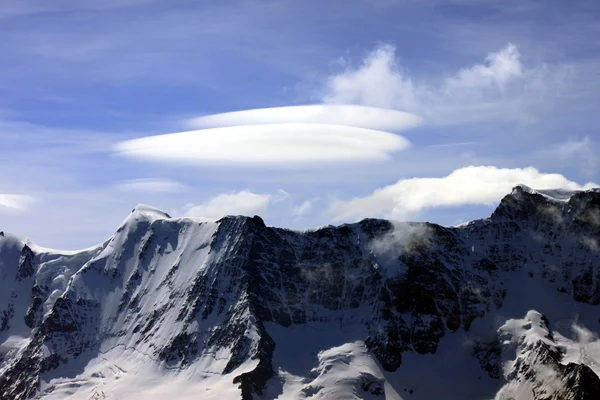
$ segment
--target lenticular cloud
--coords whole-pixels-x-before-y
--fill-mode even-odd
[[[313,166],[351,162],[371,162],[389,160],[391,153],[409,148],[410,144],[404,137],[391,133],[412,128],[421,124],[421,119],[416,115],[397,110],[345,104],[322,104],[245,110],[204,116],[188,120],[187,125],[198,130],[139,138],[118,143],[114,148],[117,153],[124,156],[168,163],[212,165]]]
[[[389,159],[390,153],[408,148],[410,144],[408,140],[398,135],[382,131],[357,127],[336,125],[288,123],[280,124],[233,126],[175,133],[139,138],[118,143],[114,148],[117,153],[124,156],[180,164],[267,165],[318,165],[348,162],[380,161]]]
[[[378,130],[393,131],[399,131],[413,128],[421,124],[421,118],[413,114],[401,111],[389,109],[345,104],[323,104],[321,105],[311,105],[279,107],[247,110],[209,115],[195,118],[188,121],[188,125],[192,128],[205,128],[248,125],[302,123],[341,125]]]

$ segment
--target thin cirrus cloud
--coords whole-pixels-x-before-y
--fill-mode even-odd
[[[347,104],[317,104],[309,105],[280,107],[246,110],[209,115],[190,119],[187,124],[193,128],[206,128],[230,126],[269,124],[285,124],[294,123],[343,125],[371,129],[389,131],[398,131],[410,129],[418,126],[422,123],[422,119],[414,114],[402,111],[382,108]]]
[[[296,217],[301,217],[311,212],[313,208],[313,204],[318,200],[316,199],[310,199],[305,201],[301,204],[293,209],[293,212]]]
[[[368,162],[389,160],[391,153],[410,147],[410,142],[401,136],[383,131],[348,126],[313,124],[268,124],[263,125],[231,126],[145,137],[121,142],[114,145],[114,151],[123,156],[175,164],[219,165],[295,166],[300,165],[307,166],[351,162]]]
[[[185,185],[179,182],[168,179],[146,178],[139,179],[135,179],[123,181],[117,184],[116,188],[122,191],[135,192],[169,193],[182,191],[186,189]]]
[[[455,170],[447,176],[439,178],[414,178],[400,180],[393,184],[376,190],[368,196],[355,198],[347,201],[337,201],[332,203],[329,211],[337,221],[361,218],[369,216],[381,216],[393,219],[403,219],[413,216],[422,210],[428,208],[447,206],[476,205],[490,205],[498,201],[516,185],[523,184],[539,189],[551,189],[562,188],[570,190],[584,190],[599,186],[592,182],[581,184],[569,180],[560,174],[552,173],[542,173],[533,167],[512,169],[489,166],[470,166]]]
[[[7,211],[14,211],[19,212],[26,211],[34,201],[33,197],[25,195],[13,194],[0,194],[0,211],[4,210]]]
[[[216,220],[226,215],[243,215],[250,216],[258,214],[263,214],[273,199],[273,196],[266,194],[259,194],[246,190],[241,191],[228,194],[220,194],[199,205],[189,205],[186,207],[185,216],[200,219]]]

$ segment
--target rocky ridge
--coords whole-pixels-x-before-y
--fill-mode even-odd
[[[365,347],[387,376],[402,374],[406,354],[435,355],[446,338],[474,331],[473,327],[506,312],[514,318],[523,316],[513,303],[534,283],[543,286],[546,298],[558,298],[582,316],[589,328],[597,329],[597,307],[600,303],[600,192],[595,190],[557,195],[519,186],[503,199],[491,217],[454,228],[425,223],[397,223],[369,218],[358,223],[303,232],[267,227],[260,217],[226,217],[214,223],[172,217],[148,206],[137,207],[107,242],[80,252],[53,252],[7,234],[0,236],[0,399],[25,399],[53,394],[52,380],[66,369],[81,373],[94,358],[117,348],[132,349],[165,368],[181,370],[211,364],[204,370],[230,377],[242,399],[269,398],[269,388],[280,375],[273,357],[278,348],[270,327],[287,328],[312,324],[332,324],[358,333]],[[590,398],[598,393],[598,372],[584,362],[564,364],[544,317],[526,314],[548,332],[536,342],[524,341],[517,347],[494,336],[475,343],[470,352],[498,395],[518,387],[534,388],[532,398]],[[384,385],[382,378],[365,372],[351,390],[392,399],[391,388]],[[532,369],[537,364],[550,365],[561,384],[554,392]],[[506,359],[516,355],[515,366],[506,373]],[[314,386],[304,394],[314,396],[326,388]]]

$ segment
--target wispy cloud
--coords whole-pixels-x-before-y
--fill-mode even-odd
[[[124,191],[139,192],[152,192],[156,193],[161,192],[180,192],[186,189],[185,185],[179,182],[169,179],[147,178],[128,180],[120,182],[116,185],[117,189]]]
[[[228,194],[222,194],[214,197],[204,203],[197,205],[187,205],[185,215],[189,217],[215,220],[227,215],[241,215],[252,216],[258,214],[263,214],[274,197],[268,194],[259,194],[245,190]]]
[[[561,188],[573,190],[587,189],[599,186],[591,182],[581,184],[569,180],[561,174],[551,173],[542,173],[533,167],[512,169],[489,166],[471,166],[458,169],[443,178],[414,178],[400,180],[394,184],[378,189],[368,196],[355,198],[347,201],[335,201],[330,208],[330,212],[337,221],[360,218],[370,216],[382,216],[394,219],[405,219],[414,216],[423,209],[447,206],[474,205],[491,205],[497,202],[515,186],[519,184],[524,184],[537,189],[550,189]]]
[[[301,217],[309,213],[313,208],[313,204],[318,200],[316,199],[310,199],[303,202],[303,203],[293,209],[295,217]]]
[[[100,2],[82,2],[71,0],[59,0],[51,2],[47,2],[38,0],[4,0],[0,5],[0,18],[14,17],[19,16],[38,15],[48,13],[103,10],[126,8],[138,5],[155,2],[157,0],[108,0]]]
[[[576,162],[576,164],[580,166],[584,175],[589,176],[594,176],[597,171],[598,163],[598,159],[592,139],[588,136],[581,139],[570,140],[553,147],[554,148],[549,149],[550,154],[554,153],[556,155],[556,159],[562,163],[567,161]]]
[[[34,201],[34,198],[30,196],[17,194],[4,194],[0,193],[0,212],[5,211],[15,211],[19,212],[26,211],[29,207]]]
[[[344,126],[313,124],[276,124],[218,128],[145,137],[118,143],[114,148],[117,153],[125,156],[177,164],[216,165],[227,165],[306,166],[353,162],[377,161],[388,160],[390,153],[406,149],[409,145],[409,141],[400,136],[381,131]]]
[[[0,5],[4,17],[16,17],[17,23],[9,25],[0,30],[7,39],[0,44],[0,48],[17,56],[12,60],[1,60],[8,74],[23,81],[36,75],[29,69],[18,68],[24,62],[44,62],[45,75],[36,77],[36,81],[89,82],[124,86],[164,84],[175,85],[183,84],[212,89],[222,89],[222,85],[233,78],[223,72],[231,68],[231,58],[245,61],[245,68],[260,66],[279,73],[300,75],[312,58],[325,56],[320,47],[306,42],[304,34],[293,10],[305,8],[300,4],[287,1],[275,2],[249,1],[226,3],[193,3],[175,0],[166,7],[157,0],[114,0],[92,4],[66,0],[53,2],[32,1],[20,2],[10,0]],[[36,17],[36,29],[31,29],[29,23],[19,24],[18,18]],[[140,18],[130,18],[133,12]]]

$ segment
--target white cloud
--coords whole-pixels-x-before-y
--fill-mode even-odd
[[[277,124],[275,125],[257,125],[217,128],[146,137],[120,142],[113,149],[121,155],[178,164],[267,165],[287,166],[325,164],[364,161],[380,161],[390,159],[389,153],[405,149],[411,144],[404,137],[381,131],[346,126],[309,124]]]
[[[564,168],[577,168],[585,177],[593,178],[597,171],[598,164],[596,144],[589,136],[578,139],[570,139],[566,141],[552,144],[544,148],[533,151],[529,156],[530,159],[546,165],[555,165],[558,163]]]
[[[513,44],[509,44],[503,49],[497,52],[488,54],[484,64],[478,64],[471,67],[460,70],[457,75],[446,80],[444,90],[451,93],[455,91],[459,93],[465,91],[474,90],[479,91],[485,88],[495,87],[501,89],[512,80],[522,76],[523,74],[523,67],[520,60],[521,56],[517,47]]]
[[[471,166],[455,170],[447,176],[440,178],[414,178],[400,180],[394,184],[375,190],[371,195],[346,201],[337,201],[331,204],[330,210],[336,221],[367,217],[381,216],[393,219],[404,219],[426,208],[445,206],[474,205],[491,205],[497,202],[515,186],[519,184],[524,184],[537,189],[551,189],[562,188],[572,190],[588,189],[599,185],[591,182],[582,185],[569,180],[560,174],[550,174],[542,173],[532,167],[511,169],[488,166]]]
[[[293,200],[292,199],[292,195],[288,192],[282,189],[278,189],[272,199],[273,204],[274,203],[280,203]]]
[[[575,160],[581,167],[584,173],[589,176],[593,176],[597,170],[598,162],[597,156],[594,150],[594,144],[588,135],[582,139],[578,140],[570,140],[557,146],[555,150],[558,158],[561,162],[572,160]]]
[[[33,202],[34,198],[30,196],[25,195],[11,194],[0,194],[0,210],[5,209],[16,211],[24,211],[28,209]]]
[[[218,219],[226,215],[243,215],[250,216],[263,214],[272,200],[272,196],[265,194],[258,194],[246,190],[228,194],[221,194],[200,205],[189,205],[185,214],[187,217],[210,219]]]
[[[592,147],[591,139],[588,135],[582,139],[578,140],[570,140],[557,146],[556,149],[557,156],[563,159],[579,156],[588,152]]]
[[[396,61],[395,48],[390,45],[383,45],[369,54],[358,69],[350,69],[341,74],[332,77],[328,80],[323,98],[325,103],[351,103],[377,107],[400,109],[408,110],[413,109],[419,100],[416,97],[417,91],[412,82],[399,68]]]
[[[314,200],[305,200],[301,205],[294,208],[294,214],[298,217],[300,217],[308,213],[312,210]]]
[[[146,178],[148,179],[136,179],[124,181],[121,182],[116,185],[117,189],[124,191],[139,192],[152,192],[156,193],[161,192],[178,192],[184,190],[186,187],[182,183],[167,179]]]
[[[418,126],[421,122],[420,118],[413,114],[396,110],[355,105],[333,104],[326,104],[322,105],[313,105],[278,107],[248,110],[210,115],[194,118],[188,121],[188,125],[193,128],[205,128],[231,126],[266,124],[278,124],[301,123],[320,124],[343,125],[387,131],[396,131],[408,129]]]
[[[552,100],[565,77],[565,70],[552,70],[544,65],[526,65],[522,62],[519,50],[514,44],[508,44],[505,48],[487,55],[483,63],[472,65],[440,80],[421,81],[414,79],[398,65],[394,47],[390,45],[383,45],[369,54],[358,68],[350,69],[329,78],[322,94],[323,101],[327,103],[349,103],[403,110],[423,116],[426,122],[443,125],[496,121],[507,121],[530,122],[536,119],[539,111]]]

